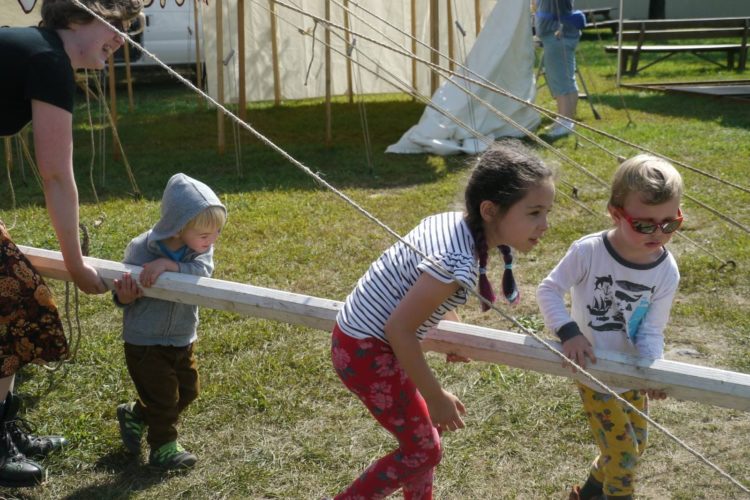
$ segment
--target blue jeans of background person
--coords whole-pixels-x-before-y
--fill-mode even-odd
[[[578,90],[576,79],[576,68],[575,51],[579,41],[579,37],[564,37],[558,38],[553,34],[540,37],[543,47],[543,61],[546,80],[551,92],[554,97],[575,93],[577,94]]]

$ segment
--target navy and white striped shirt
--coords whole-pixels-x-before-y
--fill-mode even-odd
[[[396,242],[373,263],[346,300],[337,317],[338,325],[345,334],[358,339],[375,337],[387,343],[384,332],[384,326],[391,314],[422,273],[426,272],[441,282],[450,283],[456,280],[470,289],[475,289],[478,278],[478,263],[474,250],[474,240],[461,212],[447,212],[424,218],[404,239],[431,259],[434,263],[424,258],[400,241]],[[462,287],[437,308],[428,319],[416,330],[417,337],[421,340],[429,328],[437,324],[446,313],[467,302],[467,290]]]

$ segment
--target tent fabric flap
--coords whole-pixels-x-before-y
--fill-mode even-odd
[[[485,105],[465,92],[466,87],[500,112],[527,129],[536,129],[540,122],[540,115],[528,106],[510,99],[490,90],[468,82],[460,77],[454,76],[439,87],[432,98],[432,103],[450,114],[475,131],[479,132],[484,139],[477,139],[474,134],[452,119],[430,106],[426,108],[419,122],[405,133],[398,142],[388,147],[385,152],[405,154],[428,153],[443,155],[463,153],[475,154],[485,150],[488,143],[499,137],[519,137],[524,134]],[[531,28],[530,5],[527,0],[505,0],[495,5],[467,58],[466,66],[472,74],[478,75],[523,100],[533,101],[536,94],[534,71],[534,50]],[[473,80],[481,80],[476,75]]]

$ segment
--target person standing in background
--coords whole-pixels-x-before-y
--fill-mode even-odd
[[[575,51],[581,36],[581,30],[585,25],[585,15],[580,11],[574,10],[573,0],[536,0],[535,11],[535,26],[536,34],[543,46],[543,64],[547,83],[556,102],[557,112],[562,116],[544,131],[548,138],[555,139],[572,133],[578,100],[578,89],[576,79],[576,66]]]

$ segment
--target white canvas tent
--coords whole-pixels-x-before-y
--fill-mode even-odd
[[[488,18],[467,59],[466,65],[471,72],[468,77],[477,80],[479,76],[516,96],[533,102],[536,92],[534,69],[534,50],[532,39],[529,2],[525,0],[505,0],[498,2]],[[467,88],[501,112],[528,129],[535,129],[540,123],[539,114],[529,107],[474,84],[470,84],[458,77],[453,77],[452,82],[445,82],[432,97],[432,102],[491,140],[506,136],[518,137],[523,135],[517,128],[499,117],[497,113],[464,92],[463,87]],[[431,107],[427,107],[417,125],[410,128],[397,143],[388,147],[386,153],[431,153],[443,155],[461,153],[475,154],[486,149],[488,143],[475,137],[471,132],[444,114]]]
[[[524,0],[414,0],[395,2],[375,2],[343,0],[211,0],[207,5],[199,1],[205,58],[209,94],[220,102],[230,102],[311,98],[332,95],[402,92],[405,85],[426,96],[434,92],[431,69],[410,57],[431,60],[430,48],[437,33],[437,47],[441,54],[450,54],[458,63],[493,71],[478,71],[483,76],[523,98],[533,98],[533,50],[531,46],[528,3]],[[445,84],[435,97],[464,121],[488,136],[517,135],[507,124],[500,123],[484,106],[471,104],[460,89]],[[310,17],[283,5],[324,18],[328,7],[331,21],[363,35],[356,38],[353,58],[374,70],[374,74],[346,61],[347,43],[342,39],[331,35],[330,80],[326,73],[325,28]],[[429,111],[425,118],[441,119],[428,125],[442,134],[434,137],[452,152],[478,150],[467,131],[449,125],[449,120]],[[538,120],[533,112],[507,100],[480,90],[479,94],[526,126],[534,127]],[[24,14],[17,0],[1,0],[12,4],[11,11],[26,21],[34,16]],[[398,54],[364,38],[369,37],[409,53]],[[455,68],[445,56],[434,61],[444,68]],[[485,18],[487,23],[478,37],[484,41],[481,47],[472,48]],[[245,78],[240,78],[240,54],[244,54]],[[403,152],[422,152],[418,147],[410,145]],[[414,44],[408,34],[412,34],[425,45]],[[244,51],[240,47],[240,28],[244,37]],[[389,27],[375,16],[387,20],[397,28]],[[21,0],[32,6],[41,2]],[[393,86],[394,79],[402,83],[401,87]],[[271,7],[277,13],[272,22]],[[428,123],[422,123],[421,136]],[[345,5],[354,13],[346,14]],[[222,16],[217,24],[218,8]],[[239,88],[244,80],[244,94]]]
[[[238,1],[243,4],[245,31],[246,96],[249,101],[274,99],[274,87],[272,41],[275,37],[278,48],[279,84],[282,99],[295,99],[325,96],[325,48],[323,42],[325,30],[321,24],[316,27],[313,19],[275,3],[277,33],[272,32],[270,0],[212,0],[208,6],[202,6],[208,89],[211,96],[217,98],[217,57],[216,2],[222,1],[222,39],[224,98],[225,102],[238,102],[238,54],[237,19]],[[389,37],[407,50],[411,51],[411,39],[367,14],[364,9],[374,12],[408,34],[412,32],[411,3],[416,11],[416,37],[426,44],[430,44],[431,17],[429,8],[431,3],[439,6],[440,52],[448,55],[449,45],[455,46],[455,60],[463,62],[476,37],[476,17],[485,18],[495,5],[495,0],[411,0],[379,2],[363,0],[348,2],[349,8],[364,20],[348,15],[348,24],[352,30],[390,45]],[[411,85],[412,79],[412,63],[410,57],[398,54],[360,38],[356,40],[354,57],[371,66],[365,59],[365,55],[377,61],[378,73],[394,75]],[[345,22],[343,4],[346,0],[282,0],[305,11],[324,18],[326,1],[330,2],[331,22],[343,26]],[[401,92],[397,88],[366,71],[358,71],[355,65],[352,70],[355,74],[354,93]],[[345,95],[348,91],[346,57],[332,51],[331,60],[331,90],[333,95]],[[421,64],[417,64],[416,85],[420,93],[430,95],[430,70]],[[332,35],[331,45],[342,52],[346,52],[346,42]],[[416,52],[418,57],[430,60],[429,49],[419,46]],[[466,32],[466,36],[453,24],[448,28],[448,19],[459,23]],[[453,31],[453,43],[449,43],[447,34]],[[444,59],[439,62],[446,69],[449,63]],[[363,9],[356,9],[355,3],[361,4]],[[502,5],[509,0],[498,0]]]
[[[221,35],[224,102],[238,102],[239,58],[238,12],[241,4],[244,17],[246,96],[249,101],[274,100],[274,88],[272,39],[278,47],[279,87],[282,100],[321,97],[325,95],[324,29],[309,17],[283,7],[282,2],[324,18],[325,8],[329,2],[332,23],[344,25],[344,10],[339,4],[347,4],[362,20],[348,15],[348,24],[352,30],[392,45],[386,37],[393,39],[408,51],[411,47],[411,39],[366,13],[370,11],[408,33],[412,33],[412,4],[414,5],[416,25],[415,35],[422,43],[430,44],[431,17],[430,4],[439,5],[440,52],[448,55],[449,45],[455,47],[454,59],[462,61],[475,40],[477,20],[484,20],[495,4],[495,0],[409,0],[384,2],[363,0],[283,0],[279,3],[272,0],[211,0],[198,2],[203,23],[200,35],[204,48],[209,95],[217,99],[217,41]],[[407,82],[412,82],[412,59],[358,38],[354,57],[360,57],[357,53],[365,54],[377,62],[381,74],[392,74]],[[0,0],[0,24],[30,25],[38,23],[41,0]],[[378,93],[402,91],[365,71],[356,75],[354,93]],[[342,95],[348,92],[346,57],[333,52],[331,62],[333,95]],[[416,81],[419,92],[430,95],[430,70],[418,63]],[[190,3],[174,0],[150,0],[160,4],[170,4],[190,8]],[[346,52],[346,43],[333,35],[331,45],[342,52]],[[416,51],[417,58],[430,59],[429,49],[419,46]],[[277,16],[274,34],[269,11],[273,3]],[[217,8],[220,3],[223,14],[219,30],[216,23]],[[448,20],[459,23],[467,33],[464,37],[453,23],[449,29]],[[24,9],[35,6],[34,14],[26,15]],[[447,68],[449,63],[443,58],[439,64]],[[454,40],[449,43],[448,34],[452,32]]]
[[[534,61],[529,4],[528,0],[415,0],[399,2],[359,2],[339,0],[218,0],[216,4],[203,9],[204,40],[209,94],[221,102],[235,102],[309,98],[330,95],[400,92],[412,87],[421,95],[429,95],[435,90],[430,67],[413,59],[431,60],[429,45],[436,46],[442,55],[450,54],[456,62],[525,100],[535,98]],[[433,109],[428,108],[417,126],[413,127],[389,152],[450,154],[462,152],[474,153],[484,150],[487,141],[475,139],[472,133]],[[433,96],[433,101],[487,138],[523,135],[485,106],[470,98],[457,86],[445,82]],[[526,128],[535,129],[540,121],[538,114],[522,104],[472,85],[471,90]],[[347,45],[343,37],[330,36],[330,78],[326,70],[325,27],[306,13],[326,19],[326,8],[331,22],[355,31],[355,60],[374,70],[374,74],[347,62]],[[241,96],[238,31],[242,23],[235,15],[238,11],[243,13],[245,88]],[[457,68],[445,56],[435,61],[443,68]],[[408,53],[397,53],[366,39],[368,37]],[[423,45],[413,43],[408,34],[413,34]],[[389,26],[377,17],[390,21],[395,27]],[[400,87],[393,84],[394,79],[401,83]],[[434,39],[437,30],[438,44]]]

